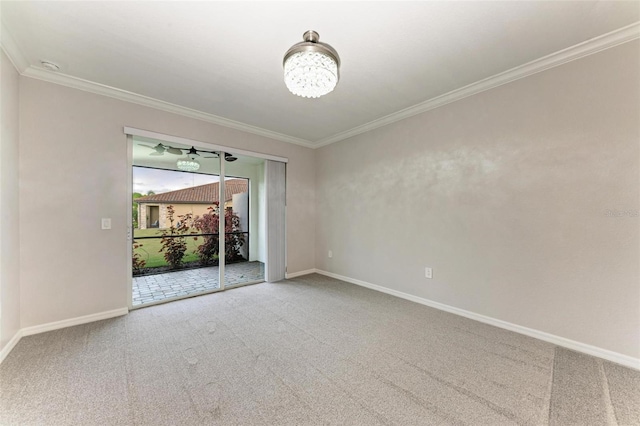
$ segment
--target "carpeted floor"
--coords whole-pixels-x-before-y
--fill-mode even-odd
[[[534,339],[316,274],[274,284],[259,284],[134,311],[126,316],[23,338],[0,367],[0,425],[204,425],[249,424],[458,425],[640,425],[640,373]]]

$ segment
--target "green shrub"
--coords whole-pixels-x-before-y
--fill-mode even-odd
[[[183,266],[183,258],[187,249],[187,244],[184,236],[189,232],[192,215],[188,214],[179,216],[178,226],[174,226],[174,215],[175,211],[172,205],[167,207],[167,217],[170,223],[170,227],[160,231],[162,236],[160,252],[164,253],[164,258],[173,270]]]

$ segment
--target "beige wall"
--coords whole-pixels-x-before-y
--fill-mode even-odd
[[[209,213],[208,208],[212,206],[211,204],[186,204],[170,203],[168,204],[149,203],[139,204],[139,217],[140,229],[148,229],[153,223],[147,223],[146,216],[149,212],[148,207],[158,207],[159,215],[159,228],[162,229],[170,227],[170,223],[167,216],[166,207],[172,205],[174,209],[174,226],[179,221],[179,217],[190,213],[193,217],[197,216],[201,216]],[[144,216],[143,220],[140,219]]]
[[[19,271],[19,187],[18,183],[19,139],[19,75],[3,51],[0,49],[0,80],[1,84],[0,113],[1,130],[0,137],[0,352],[20,328],[20,294]]]
[[[288,267],[290,272],[314,268],[315,166],[313,150],[129,103],[21,76],[20,96],[21,222],[22,326],[26,327],[121,308],[127,306],[127,215],[131,208],[131,200],[127,198],[127,142],[123,132],[124,125],[221,145],[289,158],[287,180]],[[100,229],[100,217],[111,217],[113,230],[105,231]],[[43,222],[44,213],[56,215],[56,226],[47,226]]]
[[[634,41],[317,150],[316,224],[317,268],[631,356],[640,358],[640,330],[639,217],[633,215],[639,208],[640,42]],[[606,210],[632,211],[622,217],[606,217]],[[424,266],[433,267],[434,279],[424,278]],[[327,257],[327,250],[333,250],[333,259]]]
[[[179,216],[187,214],[192,214],[192,217],[195,218],[195,216],[201,216],[204,214],[208,214],[209,212],[208,208],[212,206],[211,204],[183,204],[174,203],[170,204],[164,204],[165,208],[165,212],[167,206],[172,205],[174,209],[174,225],[180,220]],[[168,219],[166,212],[164,215],[161,215],[160,222],[160,228],[166,228],[170,227],[170,223]],[[225,202],[225,208],[228,204],[232,204],[229,202]]]

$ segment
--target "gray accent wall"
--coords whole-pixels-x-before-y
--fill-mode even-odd
[[[317,153],[316,220],[316,268],[637,358],[640,357],[640,225],[638,216],[640,187],[640,41],[633,41],[319,149]],[[433,279],[425,279],[425,267],[433,268]]]

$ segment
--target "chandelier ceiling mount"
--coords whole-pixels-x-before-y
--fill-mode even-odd
[[[338,83],[339,77],[340,58],[336,50],[328,44],[319,41],[319,33],[310,30],[303,34],[303,41],[295,44],[285,53],[283,61],[284,73],[284,80],[287,87],[293,94],[303,97],[312,98],[317,98],[331,92]]]

